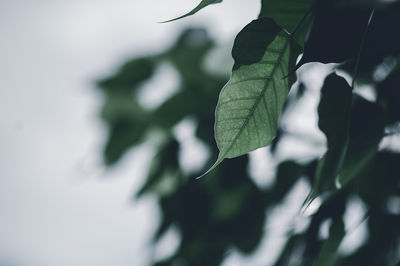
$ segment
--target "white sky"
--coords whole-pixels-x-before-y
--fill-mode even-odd
[[[151,153],[146,147],[139,148],[140,157],[137,152],[130,152],[116,168],[103,172],[98,164],[105,135],[104,127],[97,118],[101,99],[93,87],[93,81],[111,72],[128,56],[159,50],[170,44],[180,29],[189,24],[204,24],[222,41],[227,41],[246,24],[258,14],[258,0],[226,0],[222,4],[209,7],[194,17],[168,24],[159,24],[155,22],[175,17],[194,7],[199,2],[191,0],[70,0],[66,1],[56,0],[0,0],[0,265],[59,266],[105,266],[146,265],[150,255],[148,247],[149,240],[157,224],[158,214],[155,201],[149,198],[133,203],[129,199],[143,180],[143,174],[138,170],[147,166]]]

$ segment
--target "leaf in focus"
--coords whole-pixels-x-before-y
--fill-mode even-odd
[[[300,52],[300,47],[290,38],[288,34],[271,19],[267,18],[261,18],[251,22],[239,33],[235,40],[232,55],[235,61],[231,77],[221,92],[216,110],[215,137],[220,152],[217,161],[208,172],[213,169],[226,158],[233,158],[269,144],[276,135],[278,120],[293,80],[284,78],[294,66],[296,59]]]
[[[202,0],[194,9],[184,15],[178,17],[173,19],[162,22],[163,23],[171,22],[177,20],[193,15],[202,9],[209,5],[219,3],[223,1],[221,0]]]
[[[342,166],[344,158],[346,153],[349,140],[349,126],[352,101],[352,90],[344,78],[340,77],[335,74],[332,74],[327,77],[321,90],[321,98],[318,108],[319,120],[318,125],[321,130],[327,137],[327,151],[318,164],[316,175],[316,181],[314,189],[315,193],[318,194],[328,190],[335,189],[335,180]]]
[[[295,0],[262,0],[261,4],[261,8],[260,12],[259,17],[269,17],[275,20],[277,24],[289,32],[292,32],[296,26],[301,20],[308,10],[313,4],[316,1],[312,0],[301,0],[303,1]],[[296,41],[303,46],[304,39],[306,34],[307,27],[302,26],[297,32],[295,36]]]

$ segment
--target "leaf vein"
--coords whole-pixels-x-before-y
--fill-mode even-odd
[[[256,100],[251,109],[249,114],[246,119],[243,123],[241,127],[240,126],[239,131],[234,138],[229,146],[222,155],[222,157],[225,157],[232,148],[237,139],[240,137],[244,129],[245,129],[249,122],[250,117],[253,115],[258,105],[261,100],[261,98],[264,98],[265,93],[271,80],[272,79],[268,78],[259,96],[255,97],[257,99]],[[287,48],[290,41],[290,37],[286,37],[286,40],[283,49],[279,52],[280,54],[278,58],[277,62],[272,71],[271,76],[273,77],[276,71],[279,66],[278,66],[281,62],[284,52]],[[268,46],[266,50],[267,52],[268,50]],[[271,52],[271,47],[270,50]]]

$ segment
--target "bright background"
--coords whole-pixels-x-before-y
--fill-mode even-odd
[[[194,17],[167,24],[160,24],[156,22],[175,17],[193,8],[198,2],[194,0],[67,0],[0,0],[0,266],[91,266],[105,266],[146,265],[152,255],[149,248],[151,236],[158,222],[157,203],[150,197],[133,203],[131,197],[143,181],[143,169],[147,166],[152,153],[145,146],[129,153],[117,166],[110,170],[104,169],[101,164],[102,147],[106,136],[105,128],[99,120],[98,115],[102,98],[94,87],[94,81],[111,73],[125,60],[132,56],[162,50],[171,44],[181,29],[189,25],[205,25],[221,43],[227,43],[244,25],[257,16],[259,5],[257,0],[232,0],[207,8]]]

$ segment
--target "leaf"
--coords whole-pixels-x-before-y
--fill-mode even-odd
[[[327,136],[327,151],[318,164],[316,175],[316,181],[314,191],[317,194],[335,188],[335,180],[342,166],[344,158],[346,153],[349,140],[349,128],[352,99],[352,90],[344,78],[340,77],[335,74],[332,74],[327,77],[321,90],[321,98],[318,108],[319,120],[318,124],[320,129]]]
[[[104,157],[106,165],[113,165],[122,157],[126,150],[135,144],[139,143],[147,130],[148,126],[147,122],[150,117],[148,113],[144,110],[134,98],[125,96],[125,92],[122,94],[118,94],[122,91],[117,91],[109,90],[110,93],[106,99],[101,114],[103,120],[109,125],[109,135],[104,152]]]
[[[220,152],[216,162],[207,173],[214,168],[226,158],[233,158],[269,144],[276,134],[278,120],[291,85],[293,81],[284,77],[294,65],[300,50],[299,46],[270,18],[261,18],[251,22],[239,33],[235,40],[232,55],[235,61],[231,77],[221,92],[216,110],[215,137]]]
[[[151,57],[143,57],[131,60],[130,60],[121,66],[117,73],[111,77],[102,80],[98,82],[98,86],[107,94],[131,95],[133,91],[136,91],[140,87],[139,85],[144,81],[148,80],[154,74],[156,66]]]
[[[125,119],[120,119],[122,120],[115,121],[109,131],[109,136],[105,148],[104,153],[104,157],[106,165],[109,166],[115,164],[131,146],[138,143],[147,129],[147,125],[133,122]]]
[[[337,218],[339,219],[334,220],[330,228],[329,238],[325,241],[319,254],[317,261],[316,266],[324,266],[333,265],[334,263],[334,259],[337,254],[337,250],[341,242],[345,235],[345,227],[343,222],[341,218]]]
[[[399,188],[398,183],[400,178],[399,174],[400,168],[400,154],[389,151],[384,151],[380,150],[376,155],[372,162],[368,164],[368,168],[362,178],[362,181],[358,187],[359,194],[362,200],[370,206],[378,208],[386,203],[383,203],[393,195],[399,195]],[[398,205],[398,206],[400,210],[400,205]]]
[[[385,108],[386,114],[386,120],[388,124],[393,123],[400,121],[400,92],[399,88],[400,80],[400,70],[391,74],[382,82],[378,86],[378,102],[382,103]]]
[[[293,186],[300,178],[300,177],[305,175],[307,165],[301,165],[294,161],[288,160],[289,161],[284,161],[280,163],[277,167],[274,188],[271,192],[270,199],[268,199],[272,202],[280,202],[290,190]]]
[[[146,181],[136,194],[136,197],[139,197],[148,192],[152,190],[156,191],[160,196],[165,189],[161,188],[162,184],[163,178],[166,179],[166,173],[170,170],[173,172],[177,172],[177,169],[179,169],[178,154],[179,150],[179,143],[176,139],[172,138],[166,143],[164,145],[154,157],[151,164],[149,173]]]
[[[261,4],[261,8],[260,12],[259,17],[269,17],[275,20],[277,24],[289,32],[292,32],[296,26],[301,20],[308,10],[313,4],[316,1],[312,0],[301,0],[303,1],[295,0],[262,0]],[[303,45],[304,40],[307,28],[303,26],[298,32],[295,37],[299,44]]]
[[[374,157],[384,133],[384,113],[381,107],[375,103],[370,102],[360,97],[354,97],[351,115],[350,134],[350,139],[348,149],[344,161],[343,166],[339,174],[339,180],[341,185],[344,186],[357,177],[364,171],[364,169]]]
[[[400,2],[395,3],[386,8],[378,9],[375,11],[367,32],[364,48],[363,48],[360,60],[360,68],[372,67],[382,62],[383,58],[386,56],[396,56],[400,55],[400,35],[391,30],[400,28]]]
[[[392,60],[400,55],[400,34],[393,33],[392,29],[400,28],[400,2],[396,3],[393,3],[386,7],[382,8],[376,8],[374,12],[367,30],[364,43],[360,55],[358,67],[357,83],[369,83],[373,82],[374,73],[377,68],[382,68],[382,64],[386,64],[389,56]],[[340,67],[352,75],[356,64],[356,56],[354,54],[349,56],[348,61]],[[335,46],[326,46],[333,50]],[[325,52],[331,54],[333,51],[327,51]]]
[[[341,5],[355,7],[369,7],[380,8],[384,7],[389,6],[397,2],[399,2],[399,0],[389,0],[391,1],[383,0],[340,0],[337,2]]]
[[[361,43],[362,36],[368,21],[371,11],[368,9],[362,9],[346,8],[337,4],[336,1],[326,0],[322,0],[316,3],[315,12],[315,17],[304,46],[304,53],[297,67],[309,62],[334,63],[340,63],[356,55]]]
[[[219,3],[223,1],[221,0],[202,0],[194,9],[184,15],[181,16],[170,20],[165,21],[161,22],[163,23],[171,22],[177,20],[193,15],[202,9],[209,5]]]

